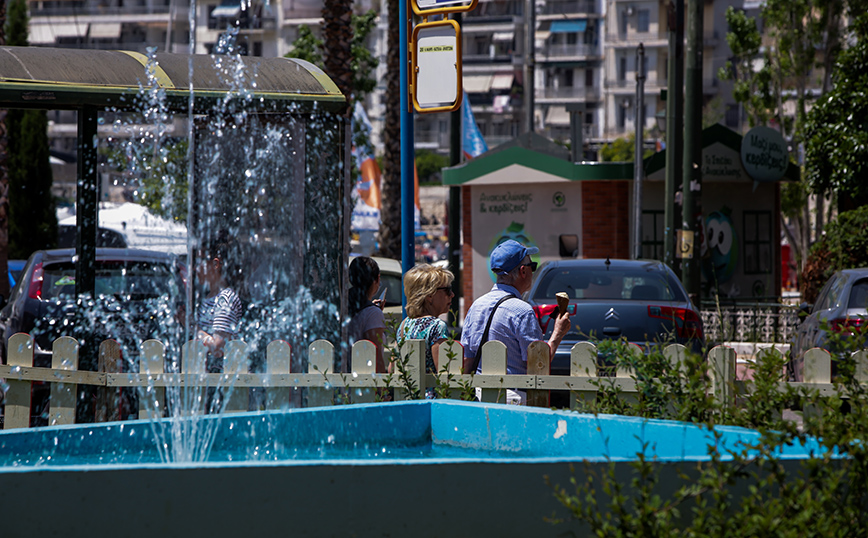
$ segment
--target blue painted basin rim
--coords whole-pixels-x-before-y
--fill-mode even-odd
[[[88,471],[127,468],[243,467],[247,466],[425,464],[468,462],[504,463],[525,462],[635,461],[646,445],[645,458],[663,462],[709,460],[709,446],[716,445],[724,460],[730,451],[740,452],[760,441],[760,432],[743,428],[723,426],[714,428],[719,438],[709,428],[689,423],[609,415],[580,414],[572,412],[449,400],[425,400],[205,416],[198,420],[219,421],[210,458],[204,463],[161,463],[152,424],[145,420],[92,425],[72,425],[0,432],[0,473],[76,469]],[[821,454],[826,450],[813,438],[803,445],[782,447],[777,455],[783,459],[799,459]]]

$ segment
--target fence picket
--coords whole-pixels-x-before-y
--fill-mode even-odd
[[[9,387],[6,397],[4,429],[21,428],[29,427],[30,423],[31,392],[32,382],[28,380],[18,380],[11,376],[6,379]],[[16,369],[33,367],[34,343],[32,336],[24,333],[17,333],[10,337],[7,348],[7,361],[12,370],[13,376]]]
[[[221,384],[226,400],[224,411],[231,413],[247,411],[250,403],[249,390],[245,387],[234,387],[234,379],[240,374],[248,373],[250,364],[249,355],[249,347],[244,341],[234,340],[227,343],[224,350],[224,361],[223,368],[225,381]]]
[[[463,346],[456,340],[440,343],[438,354],[438,366],[439,370],[438,375],[440,375],[442,383],[446,376],[439,373],[445,370],[448,375],[454,376],[458,376],[462,375],[463,363]],[[454,399],[460,399],[462,394],[462,388],[453,386],[449,391],[449,398]]]
[[[503,376],[502,379],[507,375],[507,353],[506,346],[501,342],[493,340],[484,344],[481,351],[482,355],[480,361],[482,374],[486,376]],[[506,396],[504,388],[489,388],[483,387],[481,401],[485,402],[506,403]]]
[[[97,422],[117,421],[122,419],[122,399],[121,388],[104,386],[97,388],[97,401],[94,419]],[[97,372],[110,373],[119,373],[123,371],[123,365],[120,344],[114,340],[106,340],[99,344]]]
[[[352,357],[351,362],[354,374],[371,374],[376,373],[376,347],[374,343],[367,340],[361,340],[354,343],[352,347]],[[350,401],[353,403],[371,403],[376,401],[376,389],[370,388],[363,388],[355,389],[347,388],[343,390],[350,391]]]
[[[826,350],[819,348],[812,348],[805,352],[804,359],[804,381],[807,383],[831,383],[831,356]]]
[[[75,420],[75,406],[77,385],[72,383],[52,383],[50,391],[49,414],[49,425],[56,425],[73,424]],[[52,370],[74,371],[78,369],[78,342],[70,337],[63,336],[54,341],[52,353]]]
[[[529,345],[527,355],[527,371],[528,375],[550,375],[551,349],[548,343],[543,341],[535,341]],[[550,407],[550,391],[546,390],[531,389],[527,391],[527,405],[533,407]]]
[[[288,342],[281,340],[276,340],[267,345],[266,351],[266,373],[271,374],[289,374],[291,371],[291,347]],[[290,387],[275,387],[271,386],[266,388],[266,406],[268,410],[285,409],[291,407],[291,394],[294,389]]]
[[[162,417],[165,401],[165,388],[156,386],[150,382],[147,387],[138,387],[139,401],[139,419]],[[139,369],[141,373],[156,375],[165,373],[165,344],[153,339],[143,342],[141,349]]]
[[[571,377],[592,378],[597,378],[598,374],[597,351],[596,346],[589,342],[578,342],[571,349],[571,358],[570,373]],[[596,399],[596,388],[592,391],[581,391],[575,390],[571,391],[570,403],[570,407],[574,409],[592,404]]]
[[[404,342],[399,351],[401,359],[405,364],[407,374],[410,382],[418,389],[420,397],[424,397],[427,383],[427,379],[425,373],[425,359],[427,342],[425,340],[411,339]],[[396,400],[408,399],[410,397],[405,390],[400,388],[395,390],[395,396]]]
[[[855,363],[855,372],[854,376],[856,381],[860,383],[864,383],[868,382],[868,350],[861,350],[853,353],[852,358]]]
[[[731,348],[720,346],[716,346],[710,350],[707,357],[709,372],[711,378],[712,392],[716,399],[724,406],[729,406],[734,403],[733,392],[735,380],[736,364],[736,352]]]
[[[328,374],[332,374],[334,362],[334,345],[325,340],[318,340],[310,344],[309,349],[309,365],[308,373],[323,376],[323,387],[311,387],[307,392],[307,405],[311,407],[326,406],[334,405],[334,389],[328,380]]]

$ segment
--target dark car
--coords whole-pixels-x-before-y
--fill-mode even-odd
[[[625,339],[647,351],[656,346],[678,343],[700,353],[704,345],[702,321],[698,311],[689,300],[686,292],[674,273],[663,263],[646,260],[577,259],[548,262],[541,266],[526,297],[536,313],[547,340],[551,334],[554,324],[550,317],[557,311],[556,293],[563,292],[569,294],[572,329],[562,341],[552,362],[551,371],[557,375],[569,375],[571,348],[579,341],[596,341],[606,339]]]
[[[95,299],[78,308],[75,293],[75,250],[67,249],[37,251],[31,255],[5,306],[0,311],[0,326],[3,336],[0,352],[5,364],[8,338],[18,332],[32,333],[36,345],[34,360],[37,366],[49,366],[53,341],[60,336],[82,337],[91,334],[97,342],[111,338],[122,344],[126,357],[137,354],[138,344],[145,339],[161,336],[174,315],[174,309],[183,296],[182,267],[174,255],[134,249],[97,248],[95,270]],[[86,370],[89,366],[86,360],[79,367]]]
[[[833,331],[844,339],[849,335],[866,329],[868,322],[868,268],[839,270],[825,283],[813,305],[803,303],[800,307],[803,318],[794,337],[791,347],[790,377],[797,380],[803,379],[802,366],[804,352],[812,348],[824,348],[836,355],[840,353],[850,353],[848,349],[831,349],[829,331]],[[837,361],[832,361],[832,376],[837,374]]]
[[[113,339],[120,343],[126,371],[136,371],[139,348],[143,341],[154,338],[170,345],[182,335],[174,316],[184,296],[183,267],[172,254],[135,249],[97,248],[95,267],[95,299],[83,299],[80,305],[75,293],[75,250],[69,249],[36,251],[31,255],[7,303],[0,311],[0,329],[2,333],[1,361],[6,364],[8,339],[15,333],[30,333],[34,338],[34,366],[50,367],[53,343],[59,336],[72,336],[81,342],[88,340],[97,345],[104,340]],[[43,425],[48,387],[35,385],[33,392],[31,425]],[[96,370],[96,354],[79,358],[79,370]],[[89,397],[79,397],[77,414],[88,413]],[[134,395],[127,399],[129,409],[134,409]]]

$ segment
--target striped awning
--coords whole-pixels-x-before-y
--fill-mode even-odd
[[[587,25],[587,19],[573,19],[571,20],[560,20],[552,21],[551,26],[551,33],[580,33],[585,32]]]

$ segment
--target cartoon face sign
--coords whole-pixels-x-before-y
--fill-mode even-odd
[[[713,212],[706,218],[705,227],[705,238],[707,249],[702,265],[704,276],[714,284],[718,284],[729,280],[734,274],[738,259],[739,246],[738,239],[732,222],[729,216],[719,212]]]

